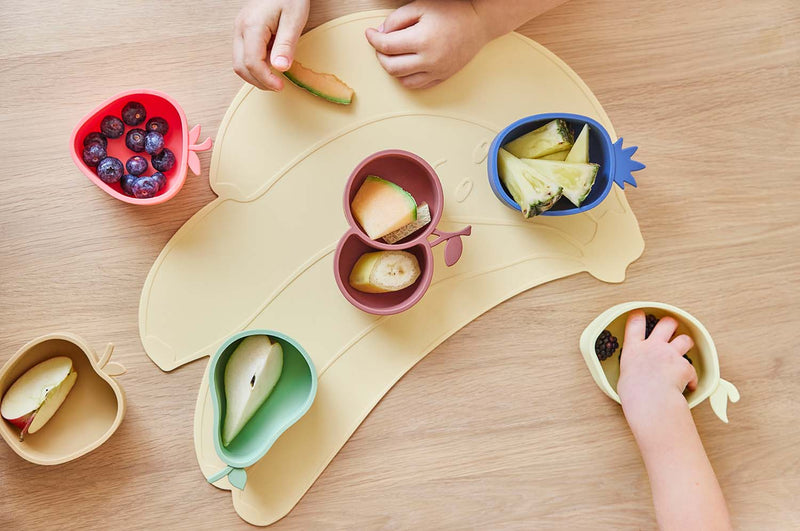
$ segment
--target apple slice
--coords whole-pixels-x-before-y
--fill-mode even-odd
[[[283,366],[283,352],[280,344],[263,335],[252,335],[243,339],[230,356],[225,368],[224,379],[224,388],[226,399],[226,409],[222,432],[223,445],[227,447],[243,428],[269,396],[278,382]]]
[[[72,360],[65,356],[58,356],[42,362],[31,368],[18,378],[6,392],[0,404],[0,415],[20,429],[20,441],[26,434],[38,432],[52,417],[64,401],[76,381],[77,373],[72,368]]]

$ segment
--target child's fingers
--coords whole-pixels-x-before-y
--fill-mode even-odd
[[[668,342],[670,341],[678,326],[677,321],[673,318],[668,316],[660,319],[653,330],[649,338],[659,342],[659,341]]]
[[[694,367],[690,363],[685,360],[682,360],[688,368],[687,372],[688,379],[686,387],[689,391],[695,391],[698,385],[698,379],[696,371]]]
[[[412,26],[419,21],[421,14],[416,5],[413,2],[402,6],[388,15],[383,24],[380,32],[385,33],[389,33]]]
[[[389,56],[379,52],[375,54],[383,68],[391,75],[397,77],[409,76],[422,70],[420,57],[416,54],[409,54]]]
[[[689,336],[685,334],[681,334],[673,339],[670,343],[681,355],[685,355],[694,345],[693,340]]]
[[[644,341],[646,326],[646,318],[643,310],[635,310],[629,313],[626,324],[623,345],[632,345]]]
[[[293,8],[284,10],[281,14],[279,22],[271,52],[271,63],[274,68],[282,72],[288,70],[294,59],[294,54],[297,43],[307,20],[307,12],[301,7],[295,7]]]
[[[264,86],[251,75],[244,63],[244,49],[243,36],[239,33],[237,33],[234,38],[233,47],[233,67],[235,72],[245,81],[263,90],[267,88]]]
[[[244,32],[244,64],[251,76],[261,83],[266,89],[278,91],[283,88],[283,81],[273,74],[269,68],[266,61],[267,53],[267,46],[271,37],[270,31],[266,28],[247,28]]]
[[[403,77],[399,78],[400,83],[405,87],[411,89],[418,89],[423,87],[427,85],[431,80],[430,74],[426,72],[419,72]]]
[[[368,28],[365,33],[368,41],[373,47],[377,51],[385,55],[398,55],[416,52],[419,48],[419,44],[416,38],[416,32],[411,29],[406,29],[390,33],[383,33],[372,28]]]

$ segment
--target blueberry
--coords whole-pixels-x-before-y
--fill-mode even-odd
[[[125,128],[122,120],[114,116],[108,115],[103,118],[100,125],[101,132],[107,137],[114,139],[121,137]]]
[[[137,179],[137,177],[129,174],[124,174],[120,180],[120,185],[124,193],[129,196],[133,196],[132,185]]]
[[[124,106],[121,113],[122,119],[128,126],[135,126],[143,123],[146,117],[146,111],[143,105],[138,102],[130,101]]]
[[[131,186],[133,194],[136,198],[149,198],[155,196],[159,189],[157,180],[149,176],[144,176],[136,179]]]
[[[107,148],[107,139],[102,133],[96,132],[91,132],[84,138],[83,143],[84,147],[87,147],[91,144],[97,143],[101,144],[104,149]]]
[[[160,153],[164,146],[164,140],[163,135],[157,132],[148,132],[145,137],[145,150],[148,154],[153,155]]]
[[[151,161],[153,168],[160,172],[166,172],[173,168],[176,162],[175,154],[167,148],[164,148],[161,152],[151,157]]]
[[[157,132],[165,136],[169,128],[167,121],[163,118],[159,117],[155,117],[148,120],[145,128],[147,132]]]
[[[136,152],[140,152],[144,151],[145,147],[145,139],[146,133],[143,129],[137,128],[136,129],[132,129],[127,133],[125,141],[127,147],[132,151]]]
[[[97,167],[97,175],[102,181],[108,184],[112,184],[118,182],[123,175],[124,169],[122,162],[118,159],[114,157],[106,157],[100,161]]]
[[[163,189],[166,184],[166,178],[163,173],[157,171],[153,173],[152,178],[156,180],[158,184],[159,190]]]
[[[135,176],[139,176],[147,170],[148,166],[147,160],[143,156],[136,156],[130,157],[126,163],[126,168],[129,173]]]
[[[84,149],[83,154],[83,160],[89,167],[96,167],[99,163],[99,162],[107,157],[106,149],[99,143],[93,143]]]

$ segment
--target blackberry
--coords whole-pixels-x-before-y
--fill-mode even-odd
[[[655,315],[651,314],[646,314],[646,321],[645,340],[649,337],[659,320]]]
[[[135,126],[143,123],[146,117],[146,111],[143,105],[138,102],[131,101],[131,102],[126,103],[121,112],[122,119],[128,126]]]
[[[598,337],[595,344],[595,351],[597,356],[600,361],[603,361],[611,357],[619,347],[619,343],[616,337],[611,334],[609,330],[604,330]]]
[[[107,114],[102,120],[100,126],[101,132],[108,138],[116,139],[122,136],[125,130],[125,126],[121,119]]]

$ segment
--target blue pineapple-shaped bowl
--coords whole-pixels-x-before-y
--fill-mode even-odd
[[[610,192],[614,182],[623,190],[626,183],[636,187],[636,182],[631,172],[643,169],[645,165],[632,159],[637,146],[622,148],[623,139],[620,137],[616,142],[612,142],[610,135],[600,123],[593,119],[582,115],[563,113],[545,113],[522,118],[503,129],[495,138],[490,147],[487,164],[488,175],[491,188],[499,200],[510,208],[520,211],[520,208],[500,181],[497,165],[498,150],[507,143],[556,119],[564,119],[576,136],[586,123],[590,126],[589,143],[589,161],[600,165],[593,187],[579,208],[575,206],[563,197],[550,209],[540,214],[547,216],[561,216],[581,213],[590,210],[602,202]]]

